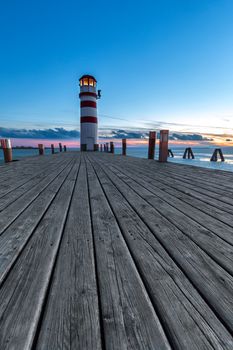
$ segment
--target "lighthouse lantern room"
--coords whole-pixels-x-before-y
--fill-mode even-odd
[[[97,116],[97,99],[100,98],[100,90],[96,91],[96,87],[97,81],[93,76],[89,75],[84,75],[79,79],[80,91],[79,95],[80,99],[80,120],[81,142],[81,151],[93,151],[98,149],[97,142],[98,121]]]

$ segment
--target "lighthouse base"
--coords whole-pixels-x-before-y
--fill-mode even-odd
[[[87,144],[81,144],[81,151],[99,151],[99,145],[98,144],[94,144],[94,145],[93,149],[88,149]]]
[[[81,144],[81,151],[87,151],[87,144]]]

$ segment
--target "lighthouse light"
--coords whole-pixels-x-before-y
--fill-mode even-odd
[[[83,84],[84,86],[88,86],[88,78],[84,78],[83,80]]]

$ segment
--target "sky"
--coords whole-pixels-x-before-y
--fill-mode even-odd
[[[0,1],[0,137],[12,137],[16,144],[32,144],[40,140],[65,140],[75,145],[79,140],[79,92],[78,79],[83,74],[93,74],[98,82],[98,88],[102,90],[102,98],[98,101],[99,134],[100,140],[111,139],[119,140],[123,136],[135,141],[135,144],[143,143],[150,130],[170,129],[171,140],[179,142],[209,143],[233,145],[233,0],[187,0],[101,1],[60,0],[20,1]]]

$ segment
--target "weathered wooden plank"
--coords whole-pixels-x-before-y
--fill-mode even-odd
[[[233,332],[233,278],[201,249],[191,240],[172,224],[145,200],[133,190],[120,178],[120,174],[117,176],[106,168],[105,171],[111,178],[113,182],[121,193],[126,197],[133,208],[148,226],[160,242],[167,250],[175,262],[179,265],[199,291],[205,298],[221,319],[228,327]]]
[[[56,164],[58,165],[58,166],[66,159],[62,157],[60,158],[56,157],[55,159],[46,160],[45,159],[43,163],[35,164],[29,164],[23,160],[17,163],[20,163],[20,167],[13,169],[13,175],[9,177],[9,176],[4,175],[4,176],[0,181],[0,197],[2,198],[14,191],[19,187],[25,184],[31,179],[35,178],[39,173],[52,165],[52,166]]]
[[[139,169],[148,170],[143,172],[145,175],[148,171],[154,175],[158,175],[164,177],[172,179],[174,182],[177,181],[184,186],[189,186],[189,188],[197,190],[205,190],[207,194],[223,201],[227,201],[231,200],[231,195],[229,195],[233,193],[233,187],[231,184],[233,179],[233,175],[231,174],[228,180],[224,179],[224,175],[215,179],[214,174],[210,173],[212,169],[205,173],[200,176],[199,172],[197,172],[199,168],[197,167],[191,167],[192,169],[190,172],[190,166],[188,166],[189,171],[186,170],[187,166],[182,167],[180,171],[173,167],[173,163],[163,164],[156,162],[149,162],[144,159],[139,159],[131,157],[127,157],[126,162],[127,160],[127,165],[131,165]],[[116,159],[109,159],[109,161],[114,161],[115,164],[119,162],[122,164],[120,157],[116,157]],[[216,196],[221,193],[221,198]]]
[[[168,349],[170,348],[159,321],[141,280],[118,226],[114,216],[109,206],[95,174],[89,163],[88,165],[88,181],[90,194],[90,198],[94,240],[96,255],[97,270],[100,295],[100,302],[102,314],[102,319],[104,331],[105,346],[107,350],[142,349]]]
[[[128,157],[124,160],[119,161],[124,162],[130,163],[131,161],[140,166],[144,168],[156,170],[160,171],[164,173],[168,171],[171,176],[175,175],[180,176],[185,175],[186,179],[191,178],[194,180],[198,178],[198,179],[202,179],[205,181],[209,177],[209,184],[213,183],[213,187],[214,186],[219,183],[222,187],[227,189],[232,190],[233,188],[232,182],[233,178],[232,172],[211,169],[198,167],[194,166],[181,164],[170,162],[162,164],[156,162],[148,162],[148,160],[142,158]],[[115,158],[119,158],[119,156]]]
[[[210,174],[202,176],[201,178],[195,176],[195,172],[191,175],[192,174],[181,173],[177,173],[173,171],[169,171],[169,169],[163,169],[162,171],[158,168],[156,166],[156,174],[161,175],[161,176],[165,174],[167,175],[165,176],[171,178],[175,181],[178,181],[178,183],[183,183],[184,185],[189,187],[191,184],[191,188],[197,190],[201,189],[209,195],[213,196],[214,198],[218,198],[222,196],[221,200],[227,201],[231,199],[230,195],[233,193],[233,188],[231,187],[226,187],[227,182],[225,181],[219,180],[215,180],[214,184],[206,181]],[[151,168],[151,171],[153,171],[153,168]],[[228,180],[226,181],[230,181],[232,180]]]
[[[8,163],[0,167],[0,179],[8,178],[10,181],[14,179],[17,181],[17,179],[24,174],[33,174],[33,169],[39,169],[41,165],[42,166],[46,164],[50,164],[52,162],[58,161],[58,157],[57,160],[53,159],[50,157],[31,157],[27,158],[22,158],[20,161],[16,162]]]
[[[30,190],[42,180],[47,176],[61,167],[66,164],[67,164],[67,159],[65,162],[64,158],[60,163],[55,162],[49,165],[46,163],[42,170],[42,166],[39,171],[33,177],[29,179],[21,185],[16,188],[14,188],[6,194],[5,195],[1,197],[0,206],[0,211],[4,210],[7,206],[16,200],[21,196],[27,191]]]
[[[65,161],[60,169],[58,168],[55,172],[51,173],[45,178],[37,185],[35,187],[28,191],[23,195],[11,204],[4,210],[0,213],[0,236],[4,230],[27,208],[39,195],[54,179],[59,172],[60,172],[69,164]],[[68,160],[71,161],[73,160]]]
[[[100,329],[98,297],[95,270],[94,253],[89,203],[85,164],[82,164],[79,173],[67,219],[55,270],[41,327],[37,343],[35,348],[43,350],[47,349],[51,350],[66,349],[98,350],[102,349]]]
[[[125,181],[132,189],[146,200],[150,204],[162,215],[166,217],[166,218],[186,235],[190,238],[219,264],[233,275],[233,246],[229,244],[224,240],[220,238],[212,232],[206,229],[191,218],[191,211],[189,217],[178,210],[179,204],[173,206],[169,204],[174,202],[173,198],[170,198],[165,201],[166,197],[166,193],[164,191],[160,191],[158,187],[154,187],[149,184],[148,181],[143,180],[142,177],[138,178],[138,173],[135,177],[134,173],[124,169],[124,170],[110,166],[109,169],[118,175],[120,170],[127,177],[122,177]],[[232,234],[229,237],[233,245],[233,238]],[[180,202],[180,206],[184,208],[184,203]]]
[[[12,171],[7,173],[8,174],[3,174],[0,180],[0,196],[1,198],[8,193],[9,193],[16,189],[21,185],[25,183],[30,179],[34,178],[42,170],[50,167],[51,165],[58,164],[66,159],[63,157],[55,157],[53,160],[53,157],[45,157],[45,159],[41,159],[41,161],[32,161],[30,158],[30,161],[26,161],[23,159],[17,163],[19,165],[16,167],[12,166]]]
[[[34,339],[46,296],[51,276],[58,251],[67,214],[77,174],[78,163],[72,170],[52,204],[38,226],[32,237],[16,262],[14,266],[0,290],[0,348],[6,350],[32,349]]]
[[[190,183],[185,182],[182,178],[178,180],[173,177],[168,173],[159,173],[158,171],[154,172],[147,170],[147,174],[150,178],[154,178],[155,181],[160,181],[180,191],[180,192],[192,197],[193,199],[200,200],[204,203],[206,203],[206,207],[208,212],[213,212],[213,216],[219,215],[219,217],[225,217],[225,219],[229,218],[228,222],[232,222],[233,217],[228,215],[228,214],[232,215],[232,211],[233,201],[232,197],[233,193],[228,191],[228,196],[226,195],[226,191],[222,192],[221,195],[215,193],[211,190],[207,190],[208,186],[208,178],[206,178],[206,184],[205,188],[199,188],[194,180]],[[188,177],[185,178],[188,179]]]
[[[22,213],[3,233],[0,238],[0,286],[21,252],[45,213],[61,187],[63,183],[69,174],[75,162],[71,162],[60,172],[48,186]]]
[[[187,196],[187,201],[184,201],[184,197],[181,192],[177,190],[175,186],[170,187],[166,181],[166,177],[164,175],[162,179],[158,179],[155,174],[155,176],[150,176],[147,171],[145,176],[145,171],[139,169],[131,164],[126,167],[122,167],[119,163],[115,164],[111,162],[112,166],[116,167],[120,170],[130,172],[130,176],[134,176],[134,180],[141,182],[143,179],[145,188],[151,187],[150,189],[153,187],[156,194],[159,198],[166,200],[170,204],[183,213],[189,217],[194,220],[205,228],[213,232],[220,237],[228,242],[228,243],[233,244],[232,228],[228,226],[232,219],[228,218],[227,224],[217,219],[213,213],[210,217],[210,209],[205,207],[205,203],[201,203],[201,206],[191,196]],[[220,217],[223,221],[225,219],[225,215]],[[205,210],[202,209],[204,204]]]
[[[116,216],[135,262],[146,285],[154,304],[171,342],[175,349],[231,349],[233,342],[232,338],[193,286],[174,262],[152,233],[130,206],[125,198],[117,189],[99,166],[93,162],[93,157],[91,157],[92,163],[103,187],[106,195]]]

